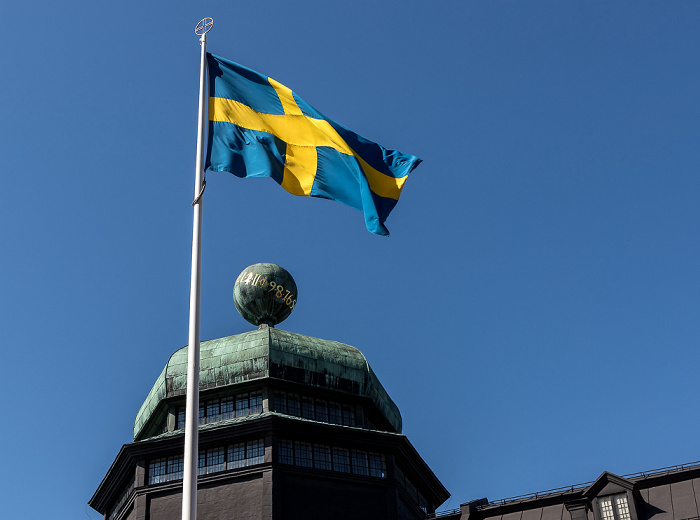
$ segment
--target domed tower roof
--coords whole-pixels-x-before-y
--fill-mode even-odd
[[[240,273],[233,290],[236,308],[256,329],[242,334],[195,343],[172,354],[140,409],[134,423],[134,442],[123,446],[89,504],[107,518],[142,517],[146,520],[172,519],[182,508],[188,479],[185,467],[198,470],[191,480],[203,497],[196,503],[203,519],[231,517],[231,511],[244,511],[249,517],[295,520],[353,519],[423,520],[450,496],[402,432],[401,414],[359,350],[349,345],[275,329],[297,306],[298,292],[292,275],[276,264],[253,264]],[[199,376],[199,388],[187,382]],[[191,402],[200,394],[198,410]],[[196,365],[198,352],[198,374],[191,372]],[[182,442],[194,439],[194,446]]]
[[[260,329],[236,335],[202,342],[200,348],[200,391],[223,388],[249,381],[271,378],[345,393],[370,399],[396,432],[401,432],[402,422],[398,408],[389,396],[372,370],[363,354],[357,349],[348,345],[276,329],[267,325],[261,325]],[[183,347],[173,354],[158,378],[139,411],[134,424],[134,440],[143,439],[149,421],[165,401],[186,394],[187,347]]]

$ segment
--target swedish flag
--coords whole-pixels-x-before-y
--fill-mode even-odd
[[[293,195],[318,197],[338,201],[364,212],[367,229],[375,234],[390,235],[383,224],[397,202],[407,176],[421,161],[418,157],[385,148],[358,135],[319,113],[288,88],[276,81],[244,67],[216,56],[207,54],[210,81],[209,119],[209,135],[206,168],[212,171],[227,171],[239,177],[271,177]]]

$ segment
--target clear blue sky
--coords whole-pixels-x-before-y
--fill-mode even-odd
[[[236,312],[230,297],[234,280],[243,267],[259,261],[277,262],[292,273],[299,288],[299,304],[281,328],[354,345],[362,350],[404,416],[404,431],[453,496],[447,507],[485,496],[494,499],[592,480],[605,470],[623,474],[700,459],[697,368],[700,362],[700,175],[700,1],[486,0],[435,1],[85,2],[14,2],[2,7],[0,126],[4,221],[0,234],[3,426],[0,430],[0,482],[4,518],[43,519],[47,508],[54,519],[99,518],[86,504],[123,443],[130,442],[134,416],[171,353],[186,344],[199,55],[194,26],[204,15],[215,18],[208,49],[281,81],[322,112],[368,138],[422,158],[388,223],[390,239],[367,233],[361,213],[333,202],[291,196],[269,179],[241,180],[227,174],[209,174],[204,209],[202,340],[251,330]]]

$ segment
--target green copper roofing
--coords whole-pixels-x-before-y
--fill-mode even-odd
[[[398,408],[384,389],[362,353],[357,348],[337,342],[319,339],[264,326],[260,329],[233,336],[202,342],[200,346],[200,391],[228,386],[243,382],[270,377],[322,388],[341,391],[370,398],[397,432],[401,432],[402,422]],[[185,395],[188,347],[183,347],[172,355],[137,414],[134,426],[134,440],[139,438],[149,420],[164,399]]]

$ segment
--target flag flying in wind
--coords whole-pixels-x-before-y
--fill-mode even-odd
[[[209,102],[209,134],[206,169],[229,172],[239,177],[271,177],[293,195],[318,197],[338,201],[364,212],[367,229],[375,234],[388,235],[384,222],[396,204],[408,174],[421,162],[419,158],[393,150],[389,150],[360,136],[319,113],[287,87],[272,79],[230,61],[207,54],[210,81]]]

